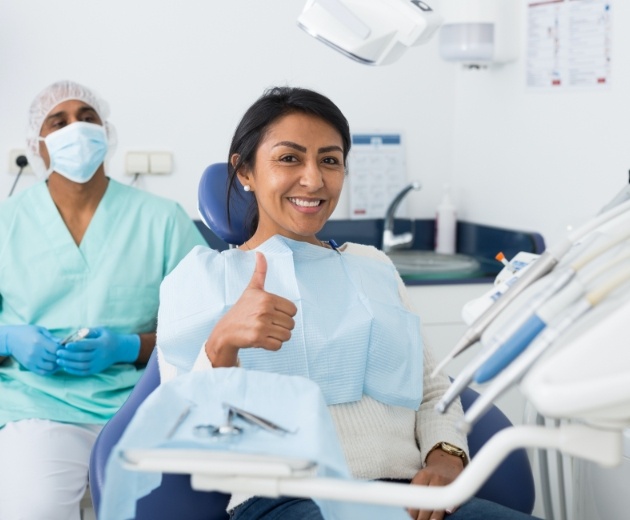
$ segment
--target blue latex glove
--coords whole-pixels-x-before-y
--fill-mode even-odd
[[[47,328],[31,325],[9,325],[0,327],[0,356],[13,356],[23,367],[39,375],[50,375],[58,369],[57,362],[57,351],[59,347],[59,340],[51,335]]]
[[[115,363],[124,362],[132,363],[136,361],[140,350],[140,337],[136,334],[117,334],[104,327],[90,328],[90,333],[82,340],[66,344],[57,351],[57,364],[68,373],[83,376],[99,373]]]

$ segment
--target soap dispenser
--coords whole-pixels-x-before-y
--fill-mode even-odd
[[[456,249],[456,229],[457,223],[456,208],[452,201],[450,194],[450,186],[445,184],[443,198],[437,208],[435,223],[435,252],[443,254],[454,254]]]

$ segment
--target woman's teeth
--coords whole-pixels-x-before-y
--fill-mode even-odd
[[[318,206],[321,202],[321,200],[307,200],[292,198],[288,199],[293,203],[299,206],[306,207],[314,207]]]

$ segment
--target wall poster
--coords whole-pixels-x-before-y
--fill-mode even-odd
[[[407,183],[405,160],[405,151],[401,134],[368,133],[352,134],[352,146],[349,159],[349,169],[350,173],[348,179],[350,190],[349,202],[351,219],[365,219],[384,218],[387,207],[397,193],[401,191]],[[396,216],[405,216],[404,200]]]
[[[612,0],[527,0],[527,87],[535,89],[599,88],[611,86],[611,46]]]

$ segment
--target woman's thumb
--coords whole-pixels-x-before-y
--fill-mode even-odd
[[[261,252],[256,252],[256,260],[255,269],[251,279],[249,283],[248,288],[256,289],[260,290],[264,290],[264,287],[267,270],[267,262],[265,257]]]

